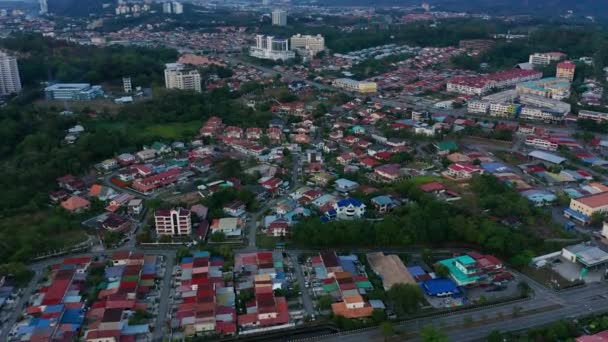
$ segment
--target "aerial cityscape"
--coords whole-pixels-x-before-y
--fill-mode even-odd
[[[0,0],[0,293],[0,341],[71,342],[272,341],[536,341],[608,341],[608,90],[608,2],[583,0]]]

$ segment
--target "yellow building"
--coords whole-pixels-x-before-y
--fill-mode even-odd
[[[576,66],[573,62],[569,61],[565,61],[557,64],[556,73],[556,77],[558,78],[562,78],[567,79],[572,82],[573,81],[576,68]]]
[[[608,213],[608,192],[602,192],[600,193],[591,195],[575,199],[571,199],[570,207],[564,211],[565,216],[578,220],[584,223],[590,222],[592,216],[596,213],[604,214]]]
[[[377,92],[377,84],[374,82],[357,81],[352,79],[345,78],[342,78],[334,80],[333,85],[336,87],[349,91],[363,93],[373,93]]]

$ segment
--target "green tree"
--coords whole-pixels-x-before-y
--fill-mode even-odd
[[[318,306],[320,310],[327,310],[331,308],[331,304],[333,304],[333,300],[331,296],[329,295],[324,295],[318,298]]]
[[[442,264],[438,263],[434,265],[434,270],[436,275],[443,278],[449,278],[450,274],[450,271],[448,267]]]
[[[384,336],[384,341],[386,341],[395,334],[395,330],[393,325],[391,322],[385,321],[380,324],[380,328],[383,338]]]
[[[400,316],[405,316],[406,314],[418,311],[423,300],[423,294],[419,287],[411,284],[395,284],[388,290],[387,295],[391,305],[396,313]]]
[[[449,342],[449,340],[446,335],[441,332],[434,327],[432,326],[424,326],[420,334],[424,342]]]

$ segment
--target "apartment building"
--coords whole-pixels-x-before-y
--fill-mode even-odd
[[[490,103],[486,101],[474,100],[472,100],[468,102],[467,106],[467,110],[469,113],[476,114],[487,114],[490,107]]]
[[[482,96],[492,91],[506,88],[522,82],[537,80],[542,77],[542,72],[531,70],[513,69],[505,71],[476,77],[458,77],[450,80],[447,84],[447,91],[452,92],[469,95],[473,95]]]
[[[525,94],[536,95],[557,100],[561,100],[570,96],[570,83],[568,80],[561,78],[551,77],[517,84],[516,89],[520,96]]]
[[[520,115],[520,119],[531,120],[540,120],[548,122],[559,122],[563,121],[567,113],[568,112],[563,111],[547,109],[539,108],[530,106],[526,106],[522,108]]]
[[[183,64],[179,63],[167,63],[164,71],[165,77],[165,88],[170,89],[191,90],[199,93],[202,92],[201,78],[200,74],[196,69],[190,68]]]
[[[377,84],[374,82],[357,81],[352,79],[344,78],[340,78],[333,81],[333,86],[350,91],[354,92],[363,93],[373,93],[377,91]]]
[[[498,117],[510,118],[518,115],[521,111],[522,106],[517,104],[507,103],[491,103],[489,109],[489,113],[491,116]]]
[[[281,60],[285,61],[290,59],[295,58],[295,52],[290,50],[289,43],[287,39],[263,35],[256,35],[256,45],[251,47],[250,48],[250,56],[262,59],[268,59],[276,61]]]
[[[556,76],[557,78],[561,78],[568,79],[571,83],[574,79],[574,76],[576,68],[576,64],[571,61],[565,61],[557,64],[556,71]]]
[[[182,208],[168,210],[164,209],[155,211],[154,218],[155,216],[156,233],[159,235],[168,235],[172,236],[179,235],[190,235],[192,230],[191,217],[191,213],[189,210]]]
[[[19,72],[18,66],[16,58],[7,54],[3,52],[0,52],[0,95],[7,95],[16,93],[20,93],[22,87]]]
[[[580,110],[578,114],[578,118],[580,119],[584,119],[593,120],[597,122],[599,122],[608,121],[608,113],[586,110]]]
[[[552,140],[548,138],[545,138],[533,136],[528,136],[525,141],[525,145],[528,146],[532,147],[536,149],[540,149],[550,151],[556,151],[558,148],[558,144]]]
[[[290,40],[291,48],[311,57],[314,56],[325,49],[325,41],[323,35],[304,35],[298,34],[292,36]]]
[[[536,65],[548,65],[554,62],[558,62],[566,58],[566,54],[559,52],[547,52],[545,53],[534,53],[529,56],[529,63]]]
[[[286,26],[287,24],[287,12],[283,10],[277,9],[272,11],[271,15],[272,19],[272,25],[277,26]]]

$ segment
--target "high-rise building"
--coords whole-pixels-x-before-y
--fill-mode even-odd
[[[562,78],[567,79],[572,82],[574,80],[574,76],[576,68],[576,64],[571,61],[565,61],[557,64],[556,73],[556,77],[558,78]]]
[[[20,92],[22,87],[19,72],[18,66],[16,58],[7,54],[3,52],[0,52],[0,95],[7,95]]]
[[[429,2],[425,0],[425,1],[422,2],[421,6],[424,10],[428,12],[429,10],[430,12],[430,6]]]
[[[48,5],[47,0],[39,0],[39,4],[40,8],[39,13],[42,15],[44,15],[48,13]]]
[[[287,24],[287,12],[283,10],[277,9],[272,11],[272,25],[281,26],[286,26]]]
[[[165,2],[162,4],[163,12],[163,13],[167,14],[171,14],[172,12],[172,6],[171,2]]]
[[[314,35],[304,35],[298,34],[291,37],[290,41],[291,45],[291,49],[304,51],[313,56],[325,49],[324,37],[321,35],[312,36]]]
[[[172,10],[173,14],[183,14],[183,5],[181,2],[173,1],[172,4]]]
[[[185,65],[180,63],[170,63],[166,64],[165,75],[165,85],[167,89],[192,90],[196,92],[202,92],[201,79],[200,73],[195,69],[189,68]]]
[[[191,234],[192,228],[191,217],[191,213],[189,210],[182,208],[175,208],[177,209],[165,210],[156,210],[154,214],[156,231],[157,235],[168,235],[172,236],[181,235],[187,235]]]
[[[131,77],[123,77],[123,88],[125,93],[131,93],[132,91],[132,86]]]
[[[286,39],[274,37],[273,36],[257,35],[256,38],[256,46],[250,47],[250,56],[262,59],[270,59],[275,61],[280,60],[288,60],[295,57],[295,52],[289,49],[289,41]]]

